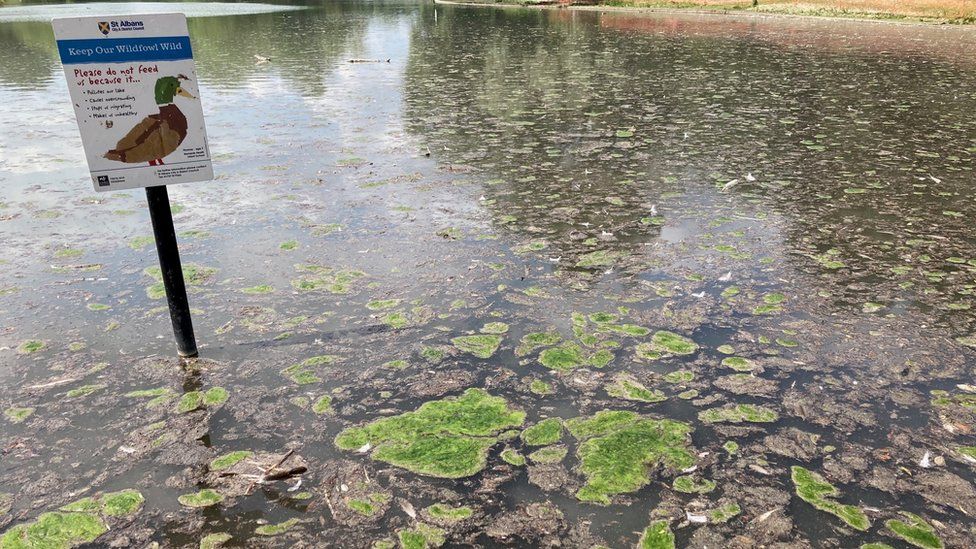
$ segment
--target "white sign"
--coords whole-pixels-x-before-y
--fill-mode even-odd
[[[65,18],[54,19],[52,24],[95,190],[106,191],[210,180],[213,173],[186,19],[183,14],[150,14],[144,15]]]

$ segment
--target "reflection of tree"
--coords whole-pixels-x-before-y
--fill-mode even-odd
[[[304,10],[245,15],[190,18],[188,23],[199,72],[202,78],[222,87],[243,85],[255,74],[274,71],[296,87],[301,94],[322,94],[324,76],[340,58],[359,43],[368,21],[363,12],[369,12],[374,7],[345,3],[327,3],[322,6]],[[50,24],[43,22],[0,23],[0,48],[4,53],[4,62],[0,64],[0,83],[31,88],[51,80],[52,74],[59,70],[58,54]],[[273,64],[263,66],[256,64],[255,54],[272,58]]]
[[[469,164],[501,179],[485,191],[499,224],[516,215],[522,227],[537,226],[544,237],[572,248],[571,237],[598,236],[600,226],[626,238],[643,230],[638,221],[666,190],[689,190],[689,196],[711,196],[717,183],[740,179],[732,194],[762,199],[764,206],[778,209],[790,222],[784,231],[795,247],[805,252],[837,248],[845,262],[860,263],[870,226],[901,240],[905,212],[921,223],[907,232],[941,234],[965,220],[943,216],[942,210],[971,210],[967,204],[946,205],[950,198],[939,198],[932,180],[921,194],[916,187],[928,172],[953,178],[949,196],[960,191],[965,164],[971,165],[975,134],[972,93],[976,77],[962,66],[926,58],[913,49],[883,56],[854,37],[831,38],[823,48],[815,37],[820,28],[772,28],[758,34],[748,26],[709,33],[683,22],[680,33],[657,24],[648,29],[608,29],[601,15],[590,13],[444,9],[435,23],[428,9],[414,30],[405,90],[408,128],[429,142],[436,155],[447,162]],[[880,247],[877,257],[897,262],[896,247]],[[870,28],[874,41],[902,30],[892,26],[887,31]],[[874,194],[845,192],[845,188],[879,186]],[[957,228],[950,229],[960,243],[972,241]],[[751,171],[760,177],[752,184],[743,177]],[[607,197],[623,200],[623,207],[607,201]]]
[[[53,72],[59,69],[58,55],[50,23],[38,22],[24,22],[22,23],[0,23],[0,51],[3,51],[3,61],[0,65],[0,83],[27,88],[34,88],[50,82]]]

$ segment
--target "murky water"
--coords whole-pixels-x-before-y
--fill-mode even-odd
[[[176,361],[165,303],[150,270],[156,258],[142,192],[92,193],[47,17],[67,10],[91,12],[85,5],[0,8],[0,268],[0,528],[8,530],[84,496],[133,488],[146,500],[131,518],[111,518],[99,544],[196,546],[206,534],[229,533],[228,545],[369,547],[425,523],[439,529],[447,546],[632,546],[652,520],[667,519],[681,547],[849,547],[873,541],[908,547],[885,522],[917,513],[950,548],[976,545],[974,327],[976,99],[976,32],[969,28],[809,20],[451,7],[417,3],[344,2],[275,11],[269,6],[186,4],[218,180],[171,188],[184,263],[195,265],[190,298],[203,359],[184,371]],[[525,427],[549,417],[568,419],[614,408],[687,423],[696,481],[714,480],[715,490],[697,495],[672,490],[676,468],[649,458],[637,487],[612,494],[609,505],[580,502],[582,443],[562,432],[568,455],[555,465],[533,457],[522,467],[501,458],[506,448],[527,455],[537,449],[494,432],[483,469],[457,479],[436,478],[379,461],[381,447],[360,453],[338,449],[333,439],[345,429],[417,409],[424,402],[456,397],[469,388],[483,389],[525,414]],[[298,477],[264,483],[211,470],[212,458],[237,450],[301,456],[309,470]],[[841,491],[835,501],[861,509],[871,526],[849,525],[796,496],[790,466],[817,472]],[[706,412],[746,403],[776,415],[772,422],[709,422]],[[509,326],[485,359],[457,340],[494,322]],[[183,414],[176,409],[183,393],[226,388],[227,401]],[[653,333],[680,333],[699,346],[688,354],[655,351]],[[199,510],[176,499],[204,488],[224,493],[225,501]],[[470,507],[474,515],[455,523],[429,514],[437,502]],[[523,335],[556,332],[562,342],[520,350]],[[727,522],[695,518],[733,502],[741,511]],[[284,533],[267,537],[259,527],[297,519]],[[555,370],[546,347],[574,356]],[[642,401],[619,397],[621,384],[641,388]],[[312,411],[321,396],[331,396],[331,410]],[[119,4],[128,11],[171,8]]]

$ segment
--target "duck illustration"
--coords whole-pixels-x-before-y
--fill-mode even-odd
[[[138,123],[117,143],[116,147],[105,154],[104,158],[125,163],[135,163],[148,162],[149,166],[163,165],[162,159],[176,150],[186,137],[188,126],[186,117],[173,102],[176,95],[196,99],[193,95],[182,88],[180,82],[189,79],[182,74],[177,76],[166,76],[158,79],[154,90],[155,100],[159,108],[159,113],[148,116]]]

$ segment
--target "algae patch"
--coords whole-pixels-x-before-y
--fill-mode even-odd
[[[690,449],[690,434],[693,429],[689,425],[678,421],[645,419],[634,412],[603,410],[588,418],[576,418],[565,422],[570,433],[580,441],[577,453],[580,463],[580,470],[586,478],[586,484],[575,494],[579,500],[608,504],[612,495],[636,491],[651,481],[648,475],[650,467],[659,463],[672,469],[682,470],[694,464],[696,460]]]
[[[416,473],[445,478],[459,478],[472,475],[485,467],[488,449],[498,442],[498,434],[505,429],[522,426],[525,418],[525,413],[511,409],[503,398],[493,396],[480,389],[468,389],[461,396],[423,403],[416,411],[374,421],[364,426],[345,429],[336,438],[335,443],[341,449],[350,450],[373,446],[371,458],[401,467]]]
[[[640,549],[675,549],[675,537],[671,529],[667,520],[655,520],[644,531],[640,539],[639,544]]]
[[[796,494],[804,501],[813,505],[816,509],[833,514],[855,529],[860,530],[867,530],[870,526],[870,522],[865,513],[857,507],[852,505],[841,504],[833,500],[841,494],[838,489],[829,483],[819,474],[799,466],[792,466],[791,471],[791,477],[796,489]]]
[[[935,529],[921,518],[917,515],[907,512],[901,512],[906,519],[906,521],[895,519],[886,521],[885,526],[903,540],[917,547],[925,549],[943,549],[944,545],[940,538],[935,533]]]

